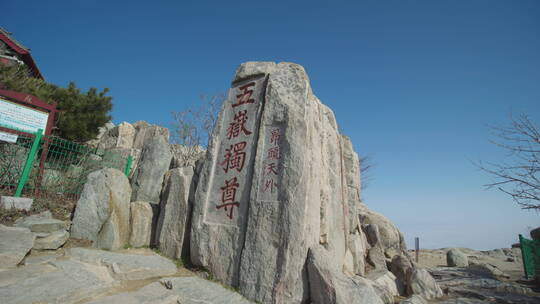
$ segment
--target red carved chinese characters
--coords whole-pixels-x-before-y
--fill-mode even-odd
[[[270,143],[276,145],[278,144],[280,137],[280,130],[278,129],[273,129],[271,132],[271,134]]]
[[[228,128],[227,131],[227,135],[228,139],[239,136],[241,132],[245,134],[245,135],[249,135],[253,133],[252,132],[246,129],[245,125],[248,119],[247,112],[247,110],[243,110],[245,111],[240,111],[236,113],[234,117],[233,122],[230,123]]]
[[[223,169],[225,183],[220,186],[221,194],[221,202],[217,196],[216,208],[225,210],[226,214],[229,219],[233,220],[234,216],[234,208],[239,208],[242,200],[243,187],[244,179],[237,173],[242,173],[245,166],[249,166],[249,156],[246,152],[253,150],[247,146],[252,144],[248,137],[252,135],[257,113],[257,107],[251,105],[256,103],[254,92],[257,83],[253,81],[237,88],[237,94],[233,95],[228,114],[224,117],[229,117],[232,119],[228,122],[225,132],[225,143],[223,143],[223,158],[219,163],[217,170]],[[238,199],[236,196],[237,192],[239,195]],[[250,116],[254,115],[250,120]]]
[[[244,142],[240,142],[230,146],[229,148],[225,150],[224,161],[220,164],[225,172],[226,173],[231,169],[236,169],[239,173],[243,169],[245,161],[246,155],[243,151],[247,144],[245,141]]]
[[[236,177],[234,177],[229,180],[225,180],[225,185],[220,188],[222,192],[221,199],[221,204],[216,206],[217,209],[225,208],[223,209],[230,212],[226,215],[232,220],[234,207],[238,207],[239,203],[236,200],[236,192],[239,185]]]
[[[269,147],[266,152],[266,158],[264,162],[264,170],[263,174],[264,178],[261,187],[262,192],[267,193],[267,192],[272,193],[277,189],[278,184],[276,180],[278,173],[278,167],[280,156],[280,147],[279,143],[281,135],[281,130],[278,128],[269,130]]]
[[[253,90],[249,89],[250,87],[255,86],[255,82],[251,82],[239,88],[241,90],[241,94],[236,95],[237,99],[237,103],[231,105],[234,107],[244,104],[250,103],[254,103],[254,99],[251,98],[252,94],[253,94]]]
[[[276,160],[280,158],[280,150],[279,146],[278,146],[270,148],[267,152],[267,159],[270,160]]]

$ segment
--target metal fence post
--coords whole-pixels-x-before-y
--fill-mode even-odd
[[[20,177],[14,197],[20,197],[20,196],[28,178],[32,168],[33,162],[39,146],[43,131],[42,129],[38,129],[35,135],[34,141],[29,152]]]
[[[131,169],[133,158],[130,154],[127,159],[126,166],[125,164],[124,172],[127,178],[128,176],[129,178],[129,174]]]

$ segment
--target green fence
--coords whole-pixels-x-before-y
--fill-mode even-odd
[[[519,238],[523,261],[525,276],[527,279],[532,278],[540,279],[540,241],[534,240],[530,240],[525,238],[521,235],[519,235]]]
[[[16,143],[0,142],[0,194],[5,195],[37,197],[52,196],[61,196],[65,198],[78,199],[89,173],[102,168],[116,168],[128,175],[131,168],[131,157],[127,151],[101,151],[95,148],[75,143],[53,136],[42,136],[40,130],[34,134],[24,133],[16,130],[12,130],[17,136]]]

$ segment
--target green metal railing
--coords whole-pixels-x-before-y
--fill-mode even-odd
[[[79,144],[53,136],[42,135],[43,131],[39,130],[34,134],[16,132],[18,137],[15,143],[0,142],[0,191],[1,195],[25,196],[59,196],[77,199],[81,193],[88,174],[102,168],[115,168],[122,171],[128,176],[131,169],[132,158],[127,151],[101,151],[96,148]]]
[[[519,238],[523,261],[524,271],[526,279],[533,278],[540,279],[540,241],[535,240],[531,240],[524,238],[520,233]]]

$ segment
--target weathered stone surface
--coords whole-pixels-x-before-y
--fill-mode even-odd
[[[412,263],[406,256],[402,255],[395,255],[392,259],[390,266],[390,271],[396,276],[397,282],[397,286],[400,294],[404,295],[406,291],[406,285],[408,273],[412,271],[413,267]]]
[[[151,237],[152,230],[153,210],[150,203],[141,201],[130,202],[131,214],[131,233],[129,242],[131,246],[138,247],[149,246]]]
[[[184,244],[189,246],[189,235],[190,231],[188,223],[190,219],[191,207],[190,193],[194,192],[192,180],[194,172],[192,167],[175,168],[168,171],[165,177],[165,187],[162,194],[162,199],[160,205],[160,212],[156,230],[159,249],[164,255],[171,258],[180,259],[182,255]],[[188,246],[185,250],[189,250]]]
[[[170,167],[171,169],[189,166],[195,167],[197,161],[205,158],[206,150],[199,146],[190,147],[177,144],[170,144],[171,154],[172,152],[172,158]]]
[[[33,200],[32,198],[17,197],[5,196],[1,196],[0,199],[0,208],[8,209],[24,210],[28,211],[32,208]]]
[[[77,303],[83,299],[99,295],[104,293],[114,284],[114,280],[110,276],[106,267],[90,265],[70,260],[57,260],[47,264],[31,265],[8,271],[0,272],[0,298],[3,303],[18,304],[39,303],[64,304]]]
[[[361,210],[359,214],[361,224],[376,224],[379,232],[379,238],[381,247],[382,245],[383,252],[390,248],[395,248],[398,252],[406,250],[406,246],[402,236],[399,230],[395,226],[392,222],[382,215],[378,213],[365,209],[367,210]]]
[[[357,215],[359,188],[353,185],[359,179],[353,176],[357,171],[349,164],[356,160],[349,143],[340,134],[332,111],[321,103],[312,93],[307,75],[302,67],[289,63],[246,63],[239,68],[231,89],[218,119],[214,134],[211,139],[196,192],[191,237],[191,255],[193,263],[206,267],[223,283],[240,288],[241,293],[251,299],[266,303],[299,303],[309,299],[309,287],[305,265],[308,249],[319,244],[324,245],[338,269],[343,269],[345,260],[350,263],[350,257],[344,258],[348,249],[354,255],[349,242],[350,233],[358,230],[359,221]],[[235,137],[233,126],[246,115],[245,132],[241,129]],[[357,271],[361,273],[362,250],[357,250]],[[237,161],[228,161],[235,155],[243,160],[242,170],[236,167]],[[233,192],[231,188],[235,189],[235,200],[229,200]],[[261,115],[262,102],[265,110]],[[227,203],[227,211],[222,203]]]
[[[428,304],[428,303],[422,296],[418,295],[414,295],[412,296],[399,302],[399,304]],[[456,303],[458,303],[457,301]],[[459,303],[461,303],[460,301]]]
[[[430,273],[436,278],[441,288],[448,292],[448,300],[444,300],[436,303],[454,304],[452,303],[480,303],[505,303],[534,304],[538,303],[539,295],[524,285],[513,282],[504,282],[494,279],[492,275],[484,270],[475,268],[439,267],[430,269]]]
[[[362,232],[357,230],[355,233],[349,236],[349,248],[351,251],[353,258],[353,266],[354,274],[364,276],[366,267],[365,263],[367,254],[367,241],[365,237]]]
[[[452,248],[446,253],[447,266],[452,267],[468,267],[469,263],[467,256],[457,248]]]
[[[106,297],[95,301],[90,302],[87,304],[115,304],[119,303],[140,304],[199,304],[203,303],[222,304],[247,304],[252,303],[233,291],[226,289],[220,285],[197,277],[178,277],[176,278],[163,278],[158,282],[150,284],[137,291]]]
[[[495,278],[510,278],[510,276],[502,271],[494,265],[488,263],[482,262],[479,263],[473,262],[468,265],[468,266],[472,268],[479,269],[485,271]]]
[[[194,264],[208,267],[215,277],[222,282],[230,286],[238,286],[241,250],[244,245],[245,229],[253,167],[255,146],[257,136],[256,123],[261,112],[264,89],[265,79],[261,78],[253,81],[254,85],[241,89],[245,85],[253,82],[237,84],[229,92],[228,99],[224,102],[211,138],[209,144],[196,192],[191,231],[191,259]],[[241,130],[237,135],[240,139],[235,141],[236,137],[228,137],[227,130],[236,113],[236,109],[232,105],[237,103],[235,96],[239,94],[248,98],[239,98],[244,104],[238,106],[238,111],[245,111],[249,118],[244,126],[247,132]],[[242,169],[234,166],[230,167],[221,165],[228,149],[233,153],[235,144],[244,157],[238,164]],[[231,186],[237,184],[242,187],[234,187],[234,200],[223,198],[221,189],[227,180]],[[231,204],[226,207],[223,203]]]
[[[71,236],[74,238],[92,240],[94,247],[113,250],[122,248],[129,241],[130,231],[130,204],[131,188],[128,180],[123,173],[115,169],[108,168],[96,171],[88,175],[88,178],[76,207],[71,230]]]
[[[324,248],[320,246],[309,250],[307,265],[309,278],[311,301],[315,304],[326,304],[339,303],[348,304],[359,303],[366,304],[377,303],[382,304],[383,302],[378,296],[372,286],[361,279],[354,280],[344,275],[342,272],[335,268],[335,264],[330,258]]]
[[[377,224],[369,224],[365,225],[364,229],[366,233],[367,239],[369,243],[371,246],[375,246],[379,243],[380,239],[380,233]]]
[[[427,270],[419,268],[416,268],[409,272],[407,282],[407,290],[409,295],[417,294],[423,297],[428,300],[438,298],[443,296],[443,292],[436,282]]]
[[[169,131],[167,128],[156,125],[150,124],[144,121],[138,121],[132,124],[135,129],[136,133],[133,144],[133,148],[138,149],[143,149],[149,142],[151,138],[158,137],[163,137],[167,143],[169,140]]]
[[[366,277],[372,282],[372,286],[378,295],[383,301],[386,304],[393,304],[395,297],[400,295],[400,292],[398,290],[398,286],[396,277],[391,272],[382,270],[383,271],[372,272]]]
[[[63,221],[55,219],[42,217],[38,216],[28,216],[16,221],[15,226],[18,227],[24,227],[29,229],[33,232],[40,233],[38,232],[50,233],[61,230],[66,228],[66,223]]]
[[[33,246],[35,237],[33,233],[27,228],[9,227],[0,224],[0,268],[8,268],[13,267],[20,263]]]
[[[115,148],[124,148],[129,149],[133,147],[133,143],[135,136],[135,128],[130,124],[126,122],[122,122],[122,123],[114,127],[104,134],[101,138],[98,147],[104,150]]]
[[[374,246],[376,247],[371,247],[368,251],[367,260],[371,266],[373,266],[374,269],[378,271],[387,269],[386,260],[385,256],[382,250],[381,246]]]
[[[132,192],[131,201],[146,201],[155,204],[159,204],[161,191],[163,183],[163,177],[168,170],[171,162],[172,155],[167,140],[162,136],[156,136],[149,139],[143,148],[139,162],[131,180]]]
[[[33,248],[42,250],[46,249],[51,250],[57,249],[63,245],[69,238],[69,233],[64,229],[60,229],[62,230],[55,231],[44,237],[36,237]]]
[[[173,275],[177,272],[177,268],[175,264],[168,259],[155,254],[149,255],[141,255],[111,252],[93,249],[77,248],[66,249],[66,256],[79,261],[95,265],[101,265],[105,266],[111,271],[111,275],[118,280],[141,280],[156,277]]]

